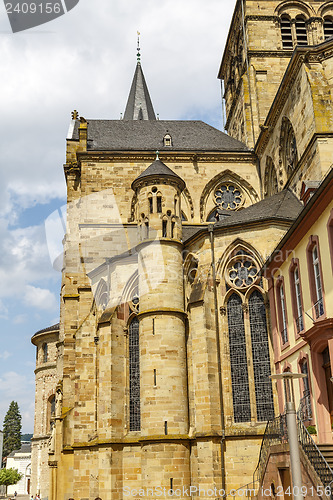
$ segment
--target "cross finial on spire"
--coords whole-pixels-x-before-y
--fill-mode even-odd
[[[140,47],[140,33],[138,30],[137,33],[138,37],[137,42],[137,61],[139,64],[141,60]]]

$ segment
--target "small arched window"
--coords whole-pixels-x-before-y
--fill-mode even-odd
[[[333,21],[331,17],[325,17],[324,20],[324,36],[325,40],[329,39],[329,38],[333,37]]]
[[[282,43],[283,49],[292,50],[293,48],[292,32],[291,27],[291,23],[289,17],[285,15],[281,17],[281,29]]]
[[[307,32],[307,30],[305,22],[305,18],[302,16],[297,16],[296,19],[295,25],[296,31],[296,35],[297,45],[301,46],[305,46],[308,45]]]
[[[48,361],[48,344],[46,343],[44,343],[42,347],[43,359],[43,361],[44,363]]]

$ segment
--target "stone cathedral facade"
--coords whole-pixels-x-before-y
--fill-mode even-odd
[[[236,5],[219,75],[224,81],[228,135],[200,121],[157,120],[139,59],[122,121],[87,119],[73,111],[67,145],[65,170],[68,202],[59,324],[37,333],[32,337],[38,352],[35,430],[33,441],[32,489],[53,500],[120,499],[137,497],[139,489],[152,498],[159,498],[159,488],[181,493],[176,496],[209,498],[216,487],[214,498],[252,481],[266,422],[278,412],[276,388],[268,376],[274,371],[267,282],[259,270],[301,211],[300,195],[302,182],[321,179],[332,165],[332,64],[333,4],[320,2],[244,0]]]

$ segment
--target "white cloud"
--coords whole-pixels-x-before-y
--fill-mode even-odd
[[[44,310],[52,311],[56,309],[58,304],[54,294],[47,289],[38,288],[30,285],[26,285],[25,290],[24,297],[24,301],[27,306],[29,306]]]
[[[9,352],[5,350],[4,352],[0,353],[0,359],[6,360],[7,359],[11,356],[12,356],[12,353],[9,353]]]

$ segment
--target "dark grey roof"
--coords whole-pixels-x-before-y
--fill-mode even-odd
[[[34,335],[39,335],[37,334],[45,333],[53,331],[55,331],[59,330],[60,324],[61,323],[58,323],[56,324],[41,330],[37,331]]]
[[[214,227],[216,228],[248,223],[263,220],[272,219],[293,221],[299,214],[303,208],[303,204],[298,199],[290,190],[286,189],[278,193],[244,209],[232,213],[230,217],[225,218],[215,223]]]
[[[161,160],[157,159],[145,170],[134,180],[132,184],[132,188],[135,189],[136,184],[141,180],[151,177],[168,178],[173,178],[181,184],[183,190],[185,187],[185,183],[182,178],[175,173],[166,165],[161,161]]]
[[[244,209],[234,212],[230,212],[230,216],[222,219],[214,224],[215,229],[233,226],[237,226],[254,222],[269,220],[281,220],[293,222],[302,211],[303,205],[292,192],[287,189],[274,195]],[[183,226],[183,242],[185,243],[198,233],[207,231],[207,223],[201,226]]]
[[[8,456],[9,457],[14,457],[16,453],[23,453],[28,454],[26,453],[31,453],[31,443],[22,443],[21,446],[20,450],[15,450],[11,452]]]
[[[149,93],[140,62],[138,62],[136,68],[125,111],[124,116],[124,120],[156,120],[155,114]]]
[[[93,151],[204,151],[249,152],[247,146],[217,129],[201,121],[159,120],[88,120],[88,142],[87,149]],[[76,119],[72,139],[78,140],[78,130],[80,122]],[[172,146],[164,146],[164,138],[166,134],[170,134],[172,139]]]

